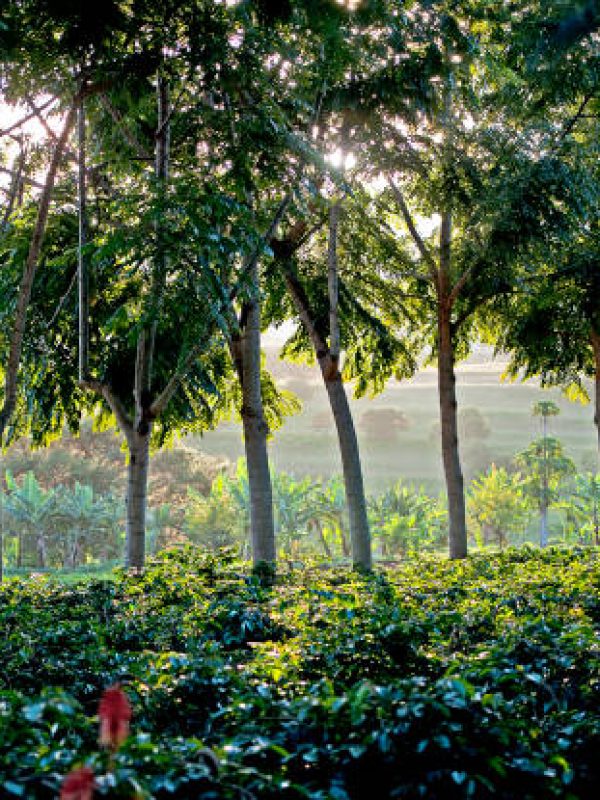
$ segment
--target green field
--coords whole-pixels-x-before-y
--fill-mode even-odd
[[[515,383],[501,381],[504,364],[492,361],[485,354],[471,359],[457,370],[459,408],[476,408],[483,414],[491,431],[485,439],[461,441],[465,474],[468,479],[491,463],[504,463],[540,433],[540,422],[531,415],[532,404],[541,399],[552,399],[560,406],[561,414],[550,421],[550,433],[562,440],[568,453],[580,468],[591,468],[596,462],[596,444],[592,405],[569,401],[556,389],[541,389],[537,382]],[[351,401],[358,427],[367,491],[378,491],[401,479],[423,485],[434,494],[443,487],[439,441],[435,428],[438,415],[435,369],[430,368],[420,372],[414,379],[400,383],[393,381],[381,396]],[[284,427],[275,433],[271,445],[271,456],[274,467],[300,477],[307,474],[326,477],[342,472],[332,418],[328,428],[314,428],[314,420],[329,414],[326,395],[316,368],[299,367],[279,362],[272,350],[268,352],[268,363],[281,386],[304,386],[303,411],[286,421]],[[234,460],[244,453],[240,425],[226,422],[215,431],[193,440],[194,446],[207,454],[222,455]],[[409,420],[408,430],[395,432],[383,440],[369,439],[361,428],[361,414],[372,408],[393,408],[403,412]]]

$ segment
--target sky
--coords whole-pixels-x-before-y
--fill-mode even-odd
[[[6,103],[0,94],[0,132],[4,131],[29,114],[31,110],[25,106],[18,105],[14,106]],[[9,136],[1,136],[0,141],[0,163],[10,167],[18,151],[18,144]],[[33,143],[41,141],[47,138],[47,134],[40,122],[35,117],[24,124],[20,130]],[[49,117],[48,122],[49,127],[56,132],[59,126],[60,120],[56,117]],[[0,172],[0,186],[7,186],[10,181],[10,176]],[[38,100],[40,106],[48,99],[43,97]],[[47,119],[47,109],[42,113]],[[19,134],[19,128],[12,133]]]

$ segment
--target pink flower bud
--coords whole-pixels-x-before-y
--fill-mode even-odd
[[[114,750],[118,749],[129,735],[129,724],[132,714],[131,706],[127,697],[118,684],[105,690],[100,702],[98,712],[100,720],[100,733],[99,738],[100,744]]]
[[[61,787],[60,800],[92,800],[94,785],[94,774],[90,767],[83,767],[72,771],[66,776]]]

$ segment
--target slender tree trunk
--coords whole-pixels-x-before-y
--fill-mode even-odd
[[[126,566],[131,569],[142,570],[144,565],[147,497],[149,467],[149,454],[150,430],[145,434],[141,434],[137,431],[132,434],[129,443],[129,458],[126,502],[127,506],[126,527]]]
[[[12,170],[12,177],[6,206],[0,228],[5,229],[8,225],[12,214],[19,201],[19,199],[22,194],[23,174],[25,166],[25,148],[21,139],[21,146],[19,155],[15,161]]]
[[[149,303],[150,323],[139,334],[137,345],[134,386],[135,414],[133,427],[128,433],[129,458],[127,492],[126,564],[129,569],[143,570],[145,560],[147,496],[150,454],[149,450],[152,425],[152,374],[158,324],[166,278],[167,260],[159,221],[156,225],[157,249],[154,259]],[[165,192],[169,174],[170,119],[169,91],[167,81],[160,73],[157,82],[157,126],[155,150],[155,173],[161,192]]]
[[[323,532],[323,528],[320,521],[316,518],[312,520],[312,524],[315,530],[323,548],[326,557],[331,560],[332,556],[331,550]]]
[[[464,483],[459,454],[457,415],[456,384],[454,368],[454,357],[450,316],[450,312],[445,303],[438,303],[438,375],[442,453],[448,501],[449,521],[449,554],[452,559],[464,558],[467,554],[467,539],[464,488]]]
[[[86,256],[84,250],[87,243],[87,197],[86,174],[86,142],[85,111],[84,100],[81,98],[78,109],[78,190],[79,232],[78,255],[78,301],[79,323],[79,350],[78,354],[79,364],[79,382],[87,381],[89,370],[89,282]]]
[[[372,566],[371,542],[358,441],[351,412],[342,377],[339,371],[337,359],[332,358],[327,343],[318,331],[311,313],[308,299],[290,264],[282,264],[286,285],[300,318],[308,333],[315,350],[327,392],[336,428],[341,456],[350,526],[350,534],[353,563],[354,567],[370,570]]]
[[[349,519],[351,549],[354,566],[368,570],[372,568],[370,535],[359,448],[355,427],[346,392],[341,375],[336,367],[333,377],[327,374],[321,366],[326,388],[337,431],[341,457]]]
[[[333,201],[330,210],[330,219],[328,243],[328,286],[329,308],[329,324],[330,334],[329,349],[331,358],[337,361],[340,355],[341,343],[339,321],[339,281],[337,251],[337,242],[338,228],[341,211],[341,205],[339,201]]]
[[[237,359],[238,372],[241,376],[242,394],[242,406],[241,413],[243,426],[250,495],[250,520],[253,563],[255,567],[262,563],[274,565],[276,560],[276,550],[272,495],[272,488],[267,447],[268,427],[264,415],[261,384],[260,323],[260,302],[258,292],[258,268],[255,264],[249,274],[253,292],[253,296],[246,305],[243,313],[242,335],[238,350],[241,355],[241,365]]]
[[[540,547],[545,548],[548,544],[548,503],[543,499],[540,509],[541,513],[540,536]]]
[[[600,457],[600,334],[592,327],[591,334],[591,339],[593,351],[595,371],[594,380],[595,385],[594,394],[595,411],[594,420],[597,431],[598,449]]]
[[[351,547],[347,539],[347,537],[343,527],[339,527],[340,538],[340,542],[342,554],[343,557],[349,557],[351,554]]]
[[[14,325],[12,333],[8,360],[5,371],[4,402],[0,417],[0,443],[3,439],[5,430],[11,419],[15,408],[17,396],[17,379],[20,362],[28,308],[45,232],[51,199],[57,172],[72,128],[76,117],[76,108],[74,104],[67,114],[62,131],[55,147],[38,205],[38,212],[27,258],[24,267],[18,294]]]
[[[37,566],[40,568],[46,568],[46,543],[43,534],[38,534],[36,543],[37,555]]]

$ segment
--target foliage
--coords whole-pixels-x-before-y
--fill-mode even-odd
[[[345,497],[342,479],[335,477],[325,483],[307,476],[299,480],[284,472],[273,472],[272,479],[275,523],[278,545],[283,553],[293,556],[302,552],[324,551],[329,557],[338,541],[344,555],[348,555]],[[213,549],[233,544],[241,545],[243,554],[248,552],[250,505],[248,478],[245,462],[239,459],[233,476],[223,472],[214,479],[209,494],[205,497],[190,488],[184,529],[191,539]]]
[[[510,473],[504,468],[493,465],[489,470],[471,483],[467,498],[467,510],[470,526],[479,546],[492,543],[502,547],[509,543],[511,535],[518,535],[524,533],[531,518],[531,503],[526,494],[520,473]]]
[[[565,516],[565,525],[569,538],[575,536],[579,541],[600,544],[600,474],[589,472],[574,475],[565,490],[563,498],[559,501],[558,506],[563,512]]]
[[[2,498],[4,516],[2,521],[7,537],[13,537],[12,548],[9,543],[8,549],[16,566],[35,566],[44,568],[57,565],[74,568],[92,560],[111,561],[119,556],[122,545],[122,526],[123,510],[121,504],[111,495],[97,496],[92,487],[77,483],[72,487],[61,485],[49,490],[43,489],[32,471],[27,472],[20,485],[8,470],[6,476],[7,489]]]
[[[438,549],[445,543],[446,535],[447,513],[440,499],[431,498],[422,487],[418,488],[404,485],[399,481],[395,486],[370,501],[371,523],[383,557],[401,557]]]
[[[567,477],[575,473],[575,466],[572,460],[565,454],[562,443],[554,437],[543,437],[532,441],[527,448],[516,455],[514,459],[516,465],[522,471],[525,489],[539,507],[549,506],[558,501],[560,489]]]
[[[0,659],[0,789],[4,798],[55,798],[62,777],[77,765],[87,764],[101,777],[106,765],[97,754],[96,708],[103,688],[120,681],[133,704],[132,734],[115,756],[113,784],[100,781],[98,796],[130,797],[133,791],[143,797],[260,798],[362,800],[372,794],[374,774],[382,796],[444,798],[589,798],[599,781],[597,751],[599,738],[597,637],[600,609],[597,588],[600,572],[596,551],[585,549],[514,550],[472,557],[460,564],[425,558],[365,577],[319,566],[285,572],[269,588],[247,577],[230,550],[214,556],[190,547],[165,553],[150,563],[144,577],[118,572],[111,581],[62,586],[41,578],[24,583],[11,580],[0,589],[0,624],[5,634]],[[218,756],[218,775],[205,757],[207,747]]]

